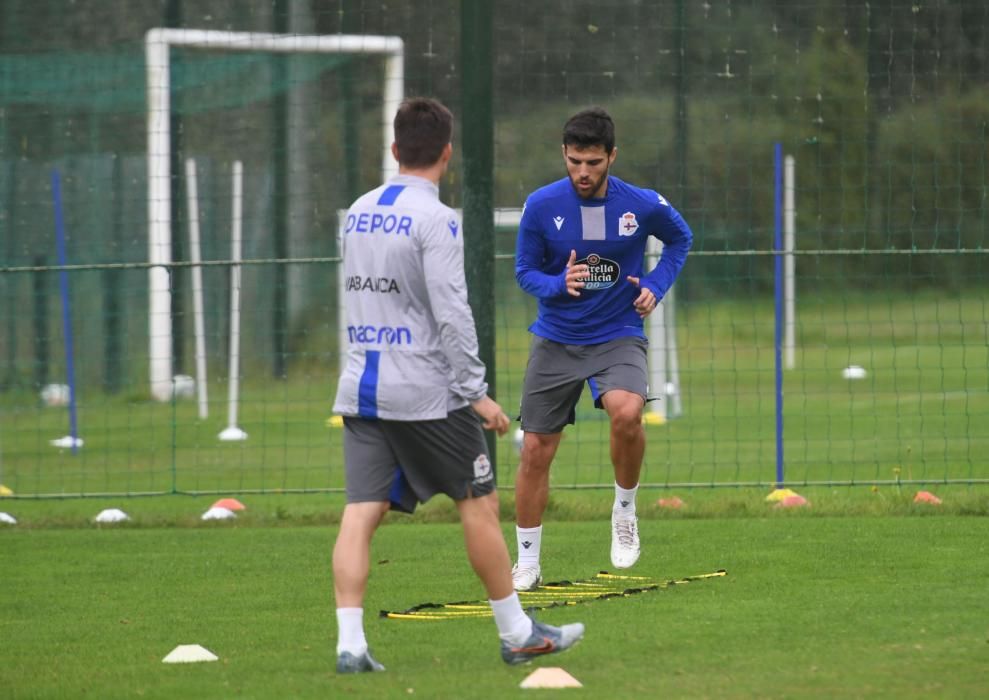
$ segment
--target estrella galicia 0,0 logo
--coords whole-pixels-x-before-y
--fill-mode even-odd
[[[615,261],[601,257],[597,254],[591,253],[583,260],[575,261],[579,264],[584,264],[588,266],[588,276],[585,280],[585,290],[598,290],[610,288],[616,284],[620,277],[621,270],[619,264]]]

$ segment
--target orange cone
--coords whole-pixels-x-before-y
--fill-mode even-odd
[[[914,502],[917,503],[928,503],[934,505],[938,505],[942,503],[941,499],[927,491],[920,491],[915,495]]]
[[[678,510],[686,506],[684,501],[678,497],[674,496],[667,498],[662,498],[658,499],[657,503],[661,508],[674,509]]]
[[[225,498],[217,501],[210,507],[215,508],[224,508],[233,511],[238,511],[245,510],[246,506],[234,498]]]
[[[802,496],[794,493],[785,497],[777,503],[774,507],[779,508],[788,508],[805,507],[810,505],[810,502]]]

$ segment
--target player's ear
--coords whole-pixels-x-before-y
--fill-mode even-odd
[[[609,155],[609,167],[615,162],[617,155],[618,149],[615,145]]]
[[[561,151],[563,158],[566,163],[567,159],[567,148],[566,144],[562,144],[564,145],[561,145]]]
[[[396,162],[400,162],[399,158],[399,154],[398,150],[397,143],[393,142],[391,145],[391,152]]]

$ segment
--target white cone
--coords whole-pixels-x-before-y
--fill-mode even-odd
[[[163,658],[163,663],[188,663],[212,661],[218,660],[217,656],[203,647],[197,644],[179,645]]]
[[[94,519],[95,522],[104,523],[115,523],[130,520],[129,516],[123,511],[119,509],[103,509]]]
[[[582,687],[581,683],[571,675],[563,669],[558,667],[547,667],[538,669],[525,678],[520,684],[520,688],[526,689],[537,688],[559,688]]]
[[[224,520],[236,518],[236,514],[230,509],[222,507],[212,507],[204,513],[201,517],[202,520]]]
[[[237,426],[229,426],[222,431],[218,436],[219,440],[224,441],[242,441],[247,440],[248,434]]]

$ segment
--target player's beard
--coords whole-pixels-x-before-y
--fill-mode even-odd
[[[604,182],[605,183],[609,175],[610,167],[596,180],[592,180],[589,178],[579,178],[570,177],[571,184],[577,195],[583,199],[597,198]],[[590,187],[581,189],[578,184],[585,181],[589,183]]]

